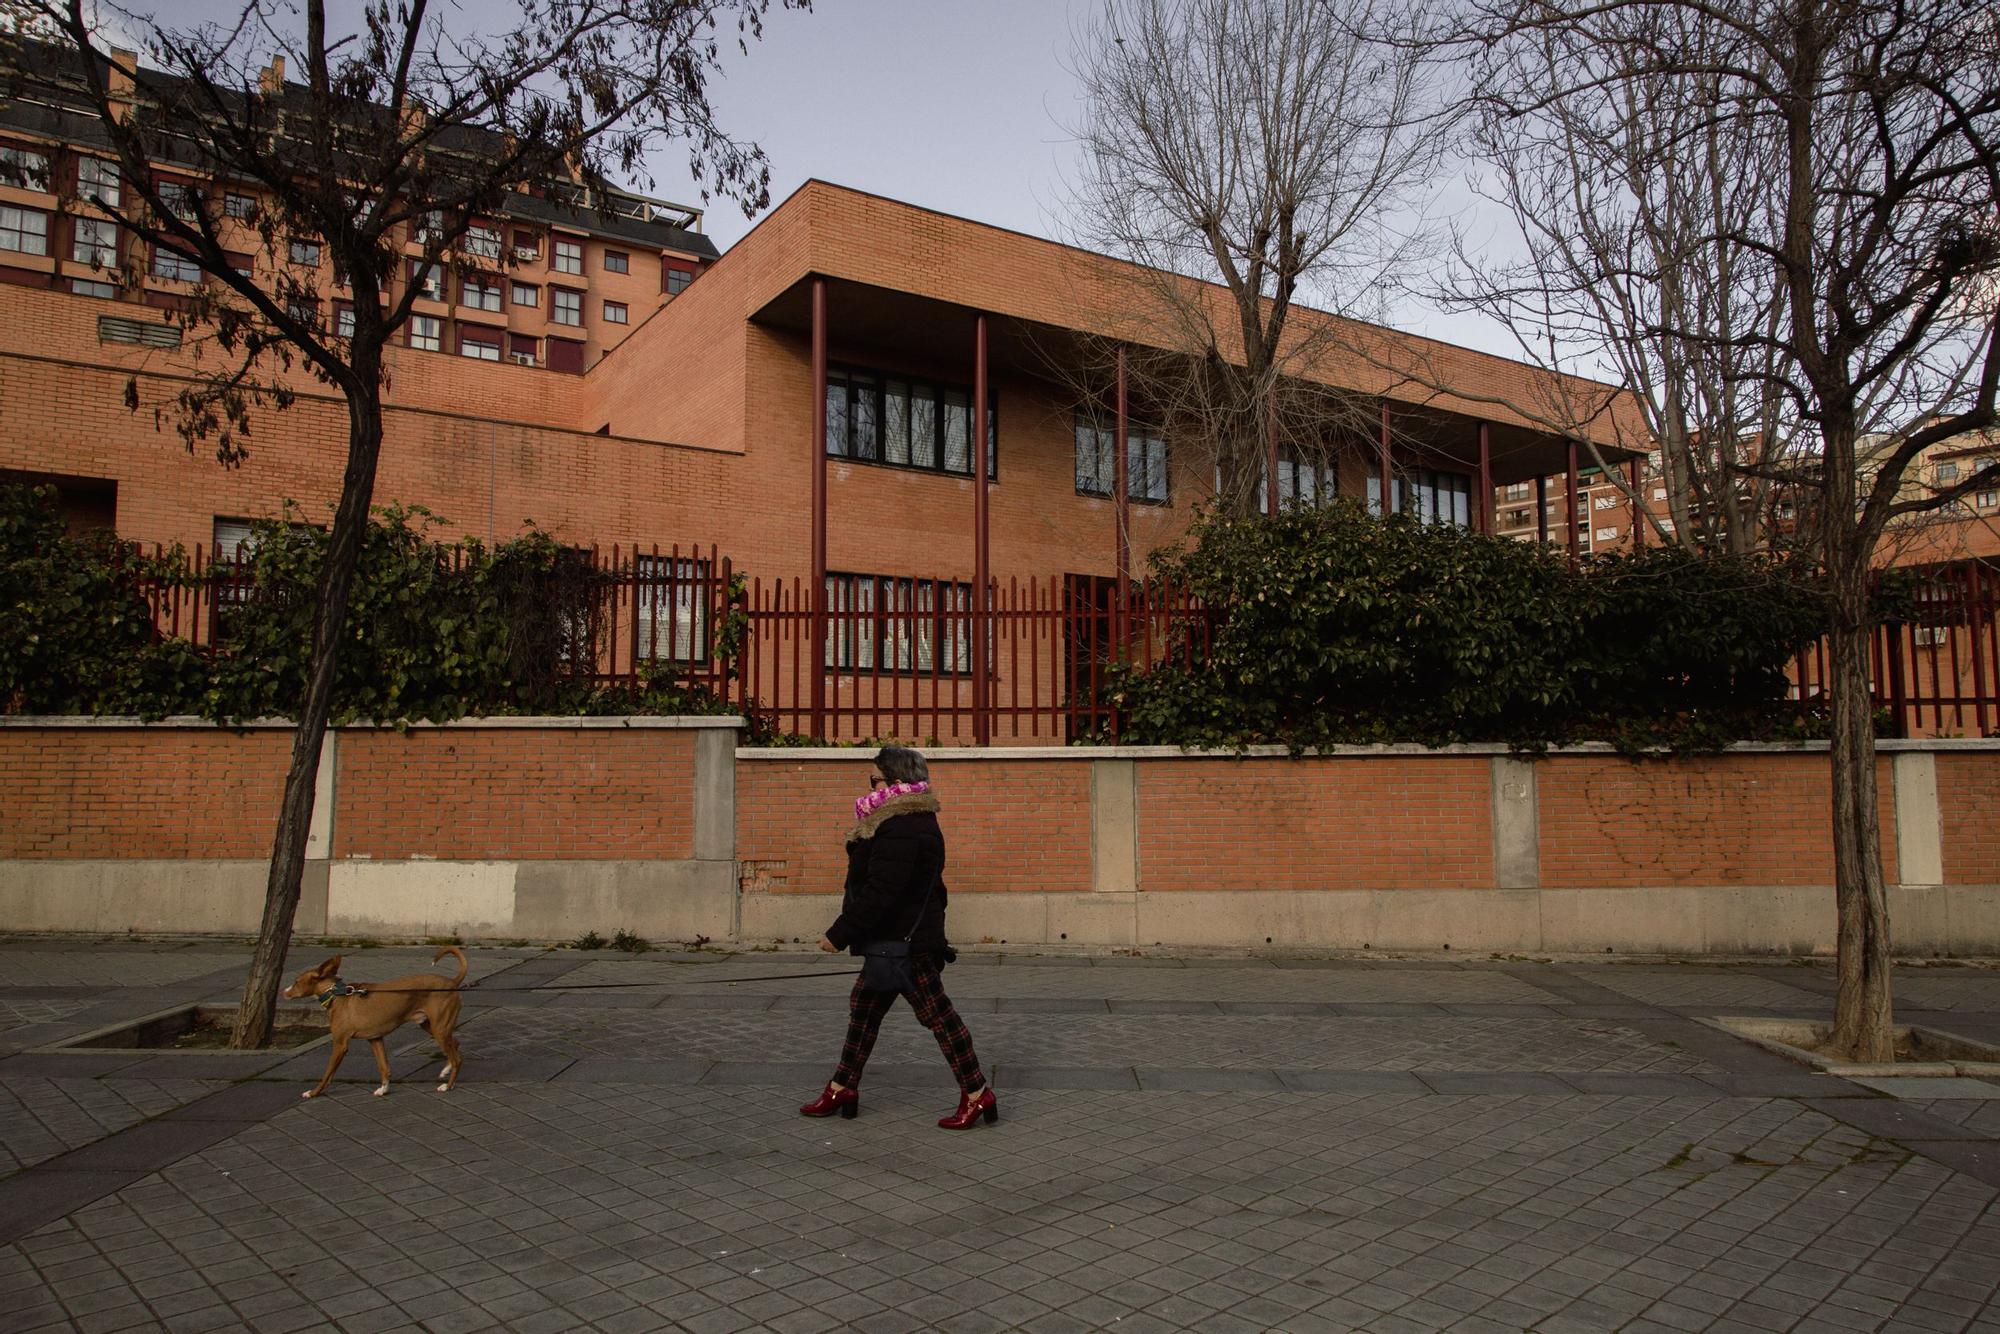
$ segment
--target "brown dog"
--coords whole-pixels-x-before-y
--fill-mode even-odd
[[[460,1067],[460,1052],[453,1030],[462,1007],[458,987],[468,973],[467,959],[459,948],[447,946],[435,952],[434,963],[449,954],[458,957],[457,977],[447,978],[440,974],[414,974],[371,985],[349,987],[338,980],[342,956],[336,955],[302,974],[282,994],[288,998],[315,998],[328,1008],[333,1042],[327,1070],[317,1086],[301,1095],[312,1098],[327,1089],[355,1037],[365,1038],[370,1044],[381,1078],[374,1096],[385,1096],[389,1090],[390,1072],[383,1037],[413,1018],[427,1027],[447,1059],[437,1091],[446,1092],[453,1086]]]

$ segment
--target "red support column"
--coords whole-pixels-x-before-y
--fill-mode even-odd
[[[988,430],[988,330],[986,314],[980,312],[975,319],[975,360],[973,382],[974,523],[975,541],[971,649],[973,724],[974,744],[987,745],[991,739],[991,721],[988,708],[990,689],[988,666],[992,610],[989,597]]]
[[[827,556],[827,483],[825,462],[827,441],[827,312],[825,279],[815,276],[811,290],[811,360],[813,393],[811,423],[811,545],[810,622],[812,639],[805,663],[810,676],[811,734],[824,738],[827,625],[825,588]]]
[[[1634,550],[1643,550],[1646,544],[1646,520],[1641,498],[1643,477],[1641,460],[1636,458],[1628,462],[1628,471],[1632,494],[1631,505],[1631,528]]]
[[[1545,547],[1549,541],[1549,522],[1547,496],[1547,479],[1545,475],[1538,475],[1535,480],[1539,542]]]
[[[1579,515],[1578,451],[1576,441],[1572,439],[1567,442],[1566,481],[1566,517],[1567,533],[1566,544],[1570,564],[1575,567],[1579,557],[1577,532]]]
[[[1379,463],[1379,480],[1381,503],[1381,516],[1385,519],[1394,512],[1392,502],[1392,479],[1390,433],[1390,407],[1387,398],[1380,402]]]
[[[1482,421],[1478,427],[1478,488],[1473,520],[1476,530],[1482,533],[1491,534],[1493,530],[1493,487],[1490,456],[1490,425]]]
[[[1116,529],[1114,607],[1118,613],[1118,623],[1114,628],[1114,653],[1126,648],[1124,608],[1127,602],[1127,589],[1130,576],[1130,559],[1128,449],[1129,420],[1126,351],[1121,345],[1117,350],[1116,371],[1114,444],[1114,520]]]

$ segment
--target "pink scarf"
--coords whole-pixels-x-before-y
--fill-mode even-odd
[[[866,819],[889,800],[896,796],[923,793],[929,790],[928,782],[919,781],[914,783],[895,782],[872,790],[866,795],[856,799],[854,803],[855,818],[858,822]]]

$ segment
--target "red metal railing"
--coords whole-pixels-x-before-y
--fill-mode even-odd
[[[587,592],[564,652],[588,656],[592,678],[607,685],[632,685],[648,674],[704,687],[776,731],[837,741],[893,737],[936,744],[971,744],[975,735],[971,585],[946,579],[882,579],[856,584],[829,581],[825,638],[814,652],[809,582],[751,579],[732,591],[732,563],[713,546],[617,546],[571,552]],[[994,742],[1056,744],[1120,736],[1121,721],[1104,688],[1112,666],[1200,661],[1211,645],[1212,617],[1189,590],[1155,579],[1120,586],[1111,578],[1070,576],[996,582],[989,588],[987,720]],[[1871,692],[1899,737],[2000,736],[2000,571],[1971,562],[1928,570],[1911,620],[1879,627],[1871,653]],[[254,593],[248,566],[194,549],[190,579],[146,584],[159,631],[206,646],[226,643],[227,611]],[[1791,671],[1796,697],[1807,702],[1824,697],[1829,663],[1824,641],[1798,654]],[[823,705],[815,717],[812,684],[818,674]]]
[[[1877,708],[1889,711],[1892,735],[1903,737],[2000,737],[2000,581],[2000,573],[1974,560],[1925,570],[1916,589],[1916,612],[1910,619],[1878,626],[1870,654],[1870,689]],[[1808,702],[1825,697],[1830,661],[1824,641],[1799,654],[1791,671],[1797,697]]]
[[[977,730],[972,653],[974,610],[970,584],[950,580],[888,579],[864,581],[865,597],[852,582],[828,581],[824,642],[813,652],[813,606],[805,580],[749,580],[734,590],[732,562],[712,547],[627,547],[575,550],[569,574],[584,589],[562,637],[564,659],[587,656],[594,681],[613,686],[665,678],[703,687],[777,731],[840,741],[892,737],[944,744],[971,744]],[[1115,663],[1148,667],[1174,658],[1193,663],[1209,651],[1210,617],[1186,589],[1156,580],[1118,588],[1114,579],[1073,577],[993,582],[988,592],[986,714],[994,741],[1059,744],[1087,737],[1117,738],[1120,718],[1104,699],[1107,674]],[[142,581],[160,633],[226,652],[229,609],[256,595],[248,561],[215,557],[196,546],[185,579]],[[823,682],[820,714],[812,709],[815,664]],[[467,553],[453,548],[445,558],[462,569]]]

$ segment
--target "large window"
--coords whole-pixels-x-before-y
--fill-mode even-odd
[[[1290,445],[1281,445],[1277,462],[1278,496],[1280,509],[1319,508],[1329,505],[1337,496],[1337,469],[1332,458],[1319,459],[1300,456],[1299,451]]]
[[[636,561],[637,586],[636,627],[638,657],[647,661],[706,662],[708,655],[709,563],[692,559],[641,555]]]
[[[155,246],[150,272],[156,277],[191,282],[200,281],[203,272],[196,263],[162,247]]]
[[[462,290],[462,303],[473,308],[497,313],[503,309],[499,278],[488,275],[468,275],[464,280]]]
[[[0,205],[0,249],[16,251],[33,255],[47,255],[49,215],[37,210],[20,208],[8,205]]]
[[[856,369],[831,368],[827,386],[827,455],[862,461],[970,476],[972,438],[969,391],[966,387]],[[997,477],[997,398],[987,405],[988,476]]]
[[[664,289],[668,295],[676,295],[685,290],[694,278],[694,271],[669,264],[663,267]]]
[[[191,220],[198,215],[198,202],[193,188],[185,182],[163,181],[156,183],[159,201],[167,212],[185,220]]]
[[[459,355],[469,358],[496,362],[500,360],[503,337],[502,331],[474,325],[459,324]]]
[[[50,187],[49,157],[45,154],[37,151],[11,146],[0,146],[0,184],[39,191],[47,191]]]
[[[1411,515],[1426,523],[1441,523],[1470,526],[1471,479],[1467,474],[1418,469],[1392,478],[1392,503],[1396,512]],[[1367,485],[1367,504],[1370,514],[1381,514],[1380,478],[1371,472]]]
[[[558,239],[553,244],[553,266],[556,272],[572,274],[583,274],[583,248],[581,242]]]
[[[555,323],[574,326],[581,326],[583,293],[562,288],[551,287],[551,318]]]
[[[120,204],[121,190],[119,171],[113,162],[86,156],[78,160],[78,193],[80,198],[96,202],[107,207],[115,208]]]
[[[442,344],[442,321],[435,316],[411,315],[408,324],[408,344],[413,348],[430,351],[440,351]]]
[[[1169,498],[1166,440],[1160,432],[1127,423],[1126,480],[1128,498],[1135,501],[1165,504]],[[1074,423],[1075,449],[1075,488],[1080,494],[1110,497],[1115,485],[1115,427],[1080,415]]]
[[[118,261],[116,224],[108,220],[80,218],[75,220],[72,238],[72,258],[74,262],[105,268],[115,268]]]
[[[463,244],[464,251],[469,255],[490,260],[498,260],[502,243],[500,230],[489,226],[475,224],[468,227]]]
[[[959,675],[970,675],[970,612],[972,605],[971,584],[873,575],[828,574],[825,587],[829,616],[825,666],[842,671]]]

